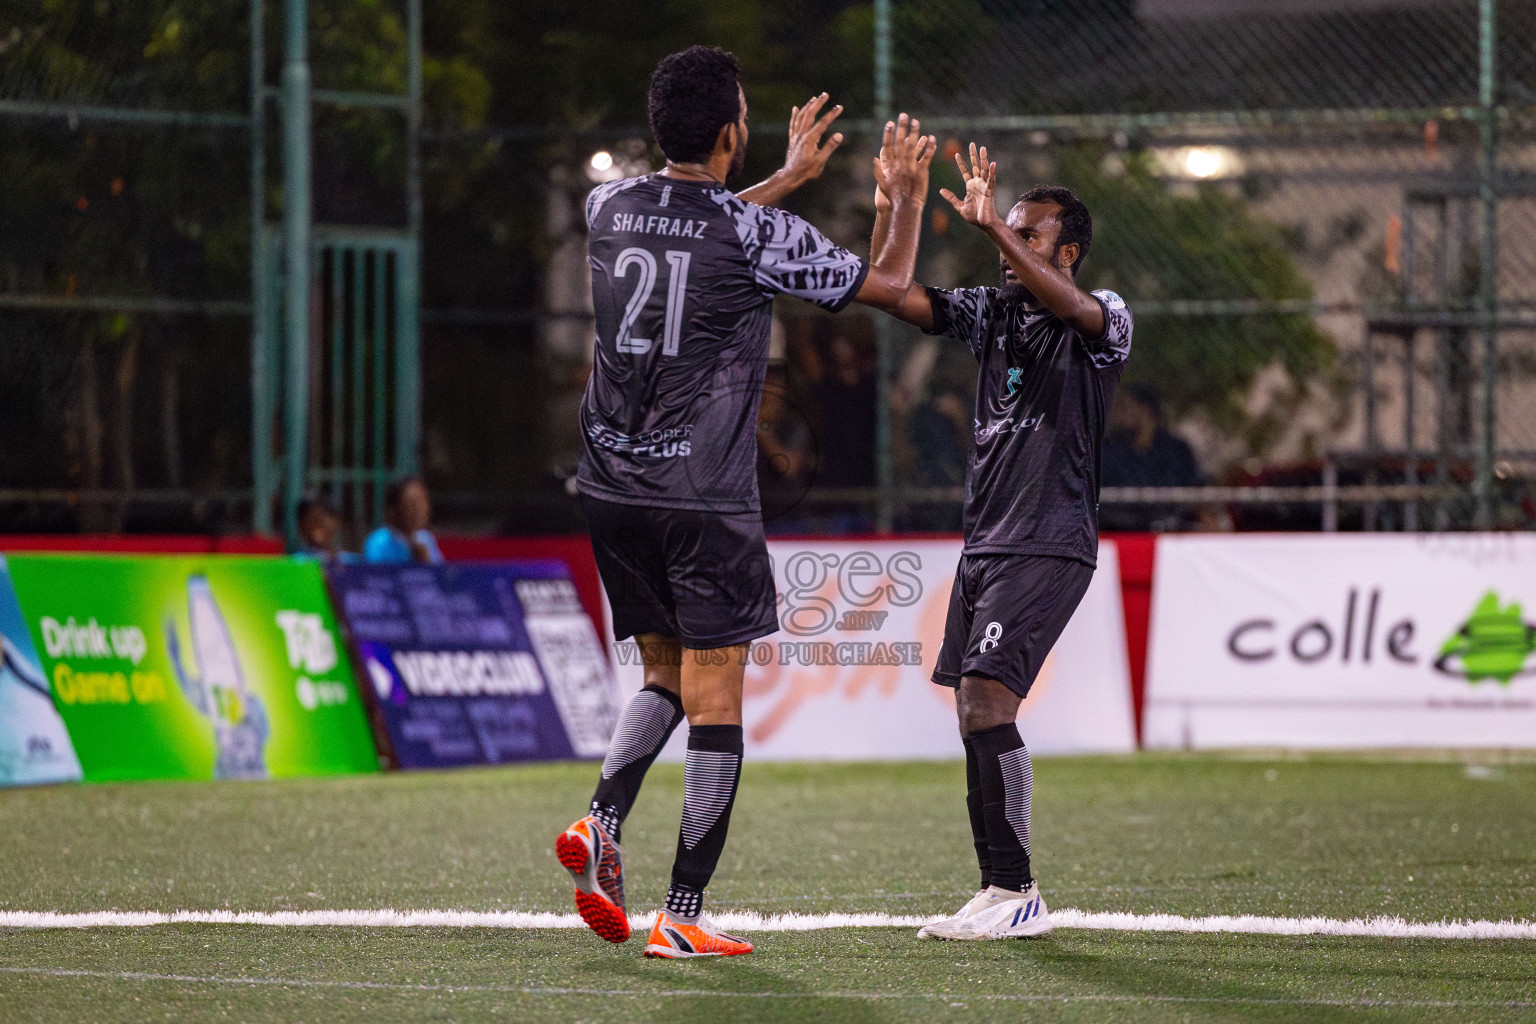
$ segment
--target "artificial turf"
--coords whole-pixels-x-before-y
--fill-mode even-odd
[[[1536,942],[1058,931],[1043,941],[963,944],[917,942],[908,928],[754,934],[754,955],[692,964],[644,961],[639,938],[616,948],[584,932],[177,925],[140,929],[0,931],[0,1020],[226,1019],[259,1021],[760,1019],[765,1020],[1536,1020]],[[1035,866],[1050,905],[1096,911],[1536,920],[1536,764],[1516,759],[1142,755],[1130,758],[1047,758],[1036,761]],[[0,792],[0,910],[257,910],[360,909],[570,910],[568,883],[551,856],[552,837],[584,807],[596,768],[586,764],[261,783],[115,784]],[[975,886],[959,763],[748,765],[710,909],[937,914],[957,907]],[[682,796],[679,766],[656,767],[625,830],[631,909],[653,909],[665,889]]]

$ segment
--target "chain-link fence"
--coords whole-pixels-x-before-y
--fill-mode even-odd
[[[848,142],[823,181],[791,202],[839,240],[858,247],[872,220],[866,165],[875,137],[868,96],[920,115],[950,149],[976,140],[998,159],[1003,195],[1046,181],[1074,187],[1095,215],[1095,240],[1080,282],[1121,292],[1136,316],[1136,341],[1106,455],[1105,526],[1406,529],[1531,526],[1536,514],[1536,3],[1465,0],[1227,0],[897,0],[827,7],[847,51],[827,75],[874,86],[849,89]],[[259,182],[269,223],[282,211],[275,95],[252,105],[251,6],[244,0],[133,4],[0,0],[0,345],[9,443],[0,459],[0,529],[243,529],[251,522],[252,115],[269,118]],[[466,29],[427,3],[428,100],[422,137],[422,466],[451,525],[540,531],[574,524],[567,484],[579,440],[574,417],[591,345],[579,200],[594,178],[657,165],[633,102],[577,130],[555,110],[541,121],[498,97],[527,73],[452,53]],[[777,530],[956,529],[975,377],[968,352],[853,312],[830,318],[789,302],[780,307],[761,437],[764,500]],[[362,4],[311,3],[316,221],[397,229],[408,220],[401,108],[329,102],[356,90],[398,93],[405,78],[404,2]],[[997,252],[934,196],[925,225],[919,277],[939,285],[994,283]],[[754,107],[753,162],[768,168],[783,111]],[[269,1],[258,78],[274,94],[281,43]],[[772,55],[749,60],[748,95],[771,64]],[[793,95],[823,87],[797,62]],[[877,59],[883,15],[889,14],[889,63]],[[320,384],[315,423],[334,418]],[[935,185],[958,186],[952,167],[938,169]]]
[[[925,114],[950,146],[984,142],[998,162],[1002,195],[1050,180],[1074,187],[1095,215],[1095,241],[1079,282],[1120,292],[1136,316],[1136,343],[1106,441],[1103,522],[1110,528],[1443,528],[1536,526],[1536,345],[1536,180],[1529,174],[1536,136],[1535,4],[1503,2],[1241,4],[1179,0],[983,3],[898,0],[891,11],[893,105]],[[893,429],[896,524],[957,526],[953,485],[968,426],[964,358],[907,336],[898,343]],[[927,274],[977,284],[995,277],[995,252],[938,206],[924,248]]]
[[[8,445],[0,456],[0,531],[245,531],[254,519],[253,465],[284,446],[273,412],[282,405],[280,366],[256,380],[252,335],[280,338],[281,219],[284,212],[281,75],[285,0],[213,0],[200,4],[0,1],[0,348]],[[530,300],[520,309],[511,246],[536,263],[540,238],[502,229],[539,206],[543,177],[463,132],[484,90],[475,70],[445,59],[435,70],[428,134],[420,147],[427,181],[412,189],[408,125],[409,0],[364,4],[306,1],[312,92],[312,211],[318,230],[343,228],[352,242],[412,234],[412,194],[432,198],[425,234],[437,257],[426,272],[427,412],[437,420],[433,437],[476,436],[537,415],[529,395],[505,412],[536,355]],[[394,263],[359,262],[348,279],[322,245],[314,265],[308,452],[309,477],[323,490],[339,490],[338,453],[384,451],[384,438],[360,434],[364,404],[373,436],[387,429],[393,392],[376,380],[378,356],[335,358],[333,332],[395,336],[381,311],[396,290],[378,275]],[[461,489],[526,483],[515,462],[453,459]],[[251,224],[265,222],[267,281],[255,280]],[[349,526],[360,535],[377,509],[376,488]],[[521,204],[464,198],[510,188]],[[459,215],[472,204],[471,214],[500,213],[497,225]]]
[[[171,526],[250,516],[240,505],[249,476],[248,128],[244,108],[248,39],[243,22],[180,22],[120,5],[6,3],[0,6],[0,349],[6,443],[0,458],[0,530],[123,529],[163,515]],[[192,51],[208,58],[200,68],[186,56]]]

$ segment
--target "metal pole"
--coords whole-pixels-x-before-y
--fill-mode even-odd
[[[1324,493],[1322,505],[1322,530],[1329,533],[1338,532],[1338,499],[1337,494],[1338,484],[1337,465],[1331,452],[1324,459],[1322,474],[1322,486]]]
[[[1365,436],[1364,445],[1366,457],[1365,464],[1365,483],[1376,484],[1376,459],[1378,447],[1378,431],[1375,374],[1375,334],[1368,320],[1365,330],[1363,348],[1364,368]],[[1374,532],[1377,528],[1377,505],[1373,499],[1363,507],[1364,530]]]
[[[892,412],[890,392],[895,373],[896,326],[891,318],[877,313],[875,323],[877,351],[876,430],[876,476],[877,492],[876,529],[881,532],[890,532],[894,529],[895,507],[895,485]],[[874,57],[874,111],[877,124],[882,124],[893,116],[891,86],[891,0],[875,0]]]
[[[1411,325],[1403,336],[1404,418],[1404,483],[1410,487],[1416,487],[1418,480],[1415,421],[1416,409],[1416,328]],[[1403,510],[1403,528],[1405,532],[1419,532],[1419,506],[1417,498],[1405,499]]]
[[[311,199],[310,77],[307,62],[306,0],[285,0],[285,60],[282,75],[284,192],[284,344],[285,358],[284,525],[290,544],[297,540],[297,507],[306,482],[310,323],[311,237],[312,224]]]
[[[1404,443],[1406,449],[1405,468],[1405,483],[1415,487],[1418,482],[1418,455],[1416,449],[1416,412],[1417,326],[1411,322],[1416,303],[1414,286],[1416,270],[1414,223],[1415,219],[1411,204],[1405,204],[1401,233],[1402,247],[1401,275],[1404,306],[1410,315],[1410,324],[1404,335],[1404,388],[1405,392]],[[1403,528],[1405,532],[1419,532],[1419,501],[1415,498],[1405,501],[1403,511]]]
[[[1434,332],[1436,435],[1435,479],[1438,487],[1434,517],[1434,529],[1438,532],[1447,531],[1450,523],[1450,508],[1446,494],[1449,481],[1449,464],[1452,433],[1450,402],[1450,329],[1442,328]],[[1451,264],[1460,252],[1452,237],[1455,226],[1448,197],[1441,195],[1438,202],[1438,222],[1441,251],[1439,259],[1437,287],[1439,303],[1444,307],[1451,304]]]
[[[1497,234],[1498,200],[1495,177],[1497,172],[1496,69],[1496,0],[1480,0],[1479,9],[1481,140],[1481,156],[1479,164],[1479,193],[1483,215],[1480,261],[1479,311],[1481,315],[1483,348],[1482,359],[1482,435],[1476,464],[1476,526],[1481,529],[1492,528],[1495,518],[1495,497],[1493,493],[1493,470],[1496,453],[1497,318]]]
[[[407,136],[406,177],[408,228],[412,236],[419,239],[423,220],[420,147],[423,87],[422,70],[422,0],[409,0],[408,11],[407,89],[406,126]]]
[[[874,93],[875,115],[877,122],[882,123],[892,117],[891,72],[891,0],[875,0],[874,7],[875,26],[874,31]]]
[[[422,0],[409,0],[407,70],[408,79],[406,176],[409,240],[407,250],[397,255],[396,322],[396,443],[395,460],[398,473],[410,474],[417,472],[420,431],[420,346],[419,335],[420,253],[422,221],[422,192],[419,148],[422,104]]]
[[[250,11],[250,161],[251,371],[253,531],[264,534],[272,532],[271,423],[268,413],[272,383],[267,358],[266,296],[268,286],[263,238],[264,230],[265,148],[265,109],[264,0],[251,0]]]

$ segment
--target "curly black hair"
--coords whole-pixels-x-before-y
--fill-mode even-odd
[[[1058,205],[1061,211],[1059,215],[1060,230],[1056,242],[1057,252],[1063,245],[1075,243],[1079,246],[1079,254],[1070,269],[1074,276],[1088,253],[1092,240],[1092,221],[1087,207],[1073,191],[1061,185],[1044,185],[1032,188],[1019,197],[1018,203],[1030,202],[1051,203]]]
[[[732,53],[717,48],[697,45],[668,56],[659,63],[651,79],[648,100],[649,121],[657,144],[668,159],[677,163],[694,163],[708,161],[723,126],[736,123],[742,114],[739,87],[739,63]]]

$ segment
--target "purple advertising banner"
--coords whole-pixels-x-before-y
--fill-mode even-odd
[[[371,688],[398,765],[405,769],[603,756],[618,716],[617,696],[604,651],[563,561],[523,561],[430,566],[336,565],[327,574],[338,610],[348,630],[362,669],[360,685]]]

